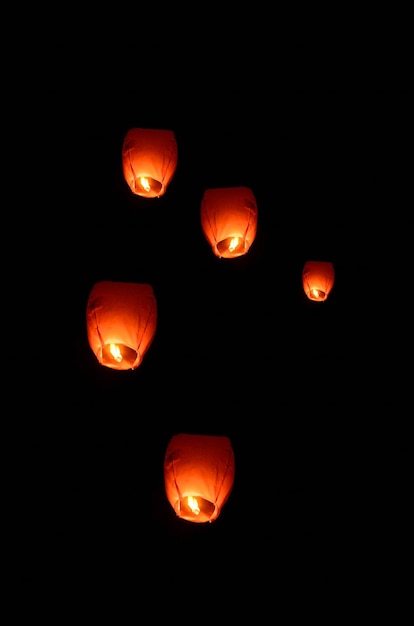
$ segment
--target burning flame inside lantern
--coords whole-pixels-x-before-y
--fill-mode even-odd
[[[200,513],[200,508],[198,504],[197,498],[196,498],[192,496],[188,496],[188,505],[194,515],[199,515]]]
[[[234,252],[234,251],[237,247],[239,244],[239,238],[237,237],[235,237],[231,239],[228,249],[229,249],[229,252]]]
[[[215,505],[211,502],[199,496],[188,495],[180,500],[180,516],[188,521],[194,521],[203,522],[210,521],[215,509]]]
[[[148,178],[144,177],[140,177],[139,182],[139,183],[142,187],[144,191],[148,192],[152,189],[151,188]]]
[[[160,193],[162,188],[162,184],[158,181],[150,177],[144,176],[140,176],[135,179],[135,192],[139,195],[149,197],[158,197]]]
[[[122,361],[122,355],[119,346],[116,344],[113,343],[109,344],[109,351],[115,361],[119,362],[118,363]]]
[[[131,348],[122,344],[113,343],[109,343],[102,348],[102,359],[105,366],[115,369],[124,370],[132,368],[137,358],[137,352]]]
[[[326,296],[325,292],[321,290],[314,288],[312,288],[310,294],[311,298],[317,300],[324,300]]]
[[[229,237],[221,241],[217,245],[217,249],[221,257],[226,258],[231,258],[239,256],[245,254],[245,241],[243,237],[234,236],[236,237]]]

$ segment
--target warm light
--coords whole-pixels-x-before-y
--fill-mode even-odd
[[[122,163],[124,177],[133,194],[147,198],[157,198],[164,195],[175,173],[178,155],[176,139],[173,131],[166,130],[139,128],[131,128],[125,135],[122,148]]]
[[[144,355],[149,348],[155,335],[157,320],[157,304],[152,287],[147,284],[101,281],[94,285],[89,295],[86,314],[88,339],[91,348],[100,364],[113,369],[119,370],[136,369],[141,363]]]
[[[144,177],[140,177],[139,182],[141,186],[146,192],[150,192],[151,188],[148,178]]]
[[[116,344],[111,343],[109,349],[115,361],[119,362],[122,361],[122,355],[119,346]]]
[[[314,299],[320,300],[324,300],[325,298],[325,294],[323,291],[316,289],[311,289]]]
[[[176,512],[179,517],[188,521],[199,523],[205,523],[213,520],[217,515],[215,503],[199,495],[196,497],[192,495],[188,495],[183,497],[177,501],[177,507]]]
[[[121,370],[134,369],[138,366],[142,359],[142,356],[139,351],[119,341],[118,343],[111,342],[103,345],[98,351],[96,355],[101,364],[113,369]]]
[[[200,213],[202,230],[214,254],[220,258],[235,258],[246,254],[249,250],[256,237],[258,213],[256,201],[252,190],[246,187],[232,187],[228,188],[215,188],[205,190],[202,200]]]
[[[162,187],[162,183],[152,178],[141,176],[131,183],[131,187],[136,195],[151,198],[158,197],[161,195]]]
[[[233,486],[234,478],[234,454],[228,437],[200,435],[180,434],[174,436],[168,444],[164,461],[164,470],[165,486],[167,497],[177,516],[185,520],[198,523],[211,522],[219,516],[222,508],[229,496]]]
[[[230,252],[234,252],[234,251],[237,247],[239,243],[239,238],[237,237],[235,237],[231,239],[229,246],[229,248],[228,248]]]
[[[200,513],[200,508],[198,504],[197,499],[192,496],[188,496],[188,505],[191,510],[195,515],[199,515]]]
[[[302,283],[305,294],[311,300],[317,302],[322,302],[327,299],[334,285],[335,275],[333,264],[331,262],[321,261],[309,261],[305,263],[302,272]]]

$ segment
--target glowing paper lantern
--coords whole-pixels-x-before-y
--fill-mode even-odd
[[[213,251],[217,257],[228,258],[238,257],[246,254],[251,246],[256,236],[257,228],[258,210],[254,194],[248,187],[230,187],[228,188],[215,188],[205,190],[201,204],[201,224],[203,232]]]
[[[141,363],[144,355],[149,348],[155,335],[157,320],[157,304],[152,287],[148,284],[102,281],[95,284],[90,292],[87,304],[87,332],[89,344],[99,363],[107,367],[118,370],[136,369]]]
[[[174,175],[177,165],[178,154],[176,140],[173,131],[141,128],[130,128],[124,138],[122,150],[122,163],[124,177],[132,192],[136,195],[148,198],[160,197],[164,195]]]
[[[230,440],[224,436],[218,436],[183,434],[179,434],[172,437],[167,447],[164,462],[164,474],[166,494],[168,500],[178,517],[188,521],[199,523],[214,521],[220,514],[222,508],[229,496],[233,487],[235,467],[234,454]]]
[[[303,288],[307,297],[311,300],[320,302],[326,300],[334,285],[335,275],[333,264],[331,262],[323,261],[307,261],[304,266],[302,272],[302,280]]]

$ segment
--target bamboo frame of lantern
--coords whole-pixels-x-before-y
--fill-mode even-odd
[[[160,129],[130,128],[124,138],[122,149],[122,164],[124,177],[133,194],[147,198],[158,198],[164,195],[176,171],[178,157],[177,142],[173,131]]]
[[[220,258],[235,258],[246,254],[255,240],[257,230],[258,210],[255,197],[251,189],[247,187],[229,187],[225,188],[218,188],[206,189],[203,195],[200,213],[202,230],[215,255]]]
[[[302,283],[305,294],[311,301],[321,302],[327,299],[334,285],[335,277],[334,267],[332,263],[327,261],[307,261],[304,266],[302,272]]]
[[[181,433],[172,437],[167,446],[164,462],[164,475],[166,495],[169,502],[179,518],[196,523],[211,522],[217,519],[231,492],[234,482],[235,465],[234,454],[229,438],[224,436],[198,435]]]
[[[109,368],[120,370],[135,369],[140,365],[154,338],[157,324],[157,303],[152,286],[147,284],[105,281],[100,281],[93,286],[89,294],[86,313],[87,325],[87,332],[89,344],[99,363]]]

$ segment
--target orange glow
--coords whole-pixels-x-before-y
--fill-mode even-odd
[[[122,356],[121,351],[118,345],[116,344],[111,343],[109,347],[110,352],[113,357],[115,361],[120,362],[122,361]]]
[[[205,190],[202,200],[200,213],[202,230],[215,255],[220,258],[235,258],[246,254],[249,250],[256,237],[258,213],[256,201],[253,192],[247,187],[234,187],[232,188],[218,188]]]
[[[194,515],[199,515],[200,513],[200,508],[198,504],[197,498],[196,498],[192,496],[188,496],[188,505]]]
[[[222,436],[180,434],[173,436],[167,447],[164,462],[164,475],[166,495],[168,500],[178,517],[185,520],[198,523],[211,522],[219,516],[223,506],[227,500],[233,487],[235,466],[234,461],[234,455],[229,438]]]
[[[151,191],[151,187],[148,178],[144,177],[140,177],[139,179],[139,183],[144,191],[147,193],[148,193]]]
[[[164,195],[176,171],[178,155],[177,145],[174,133],[170,130],[164,130],[140,128],[131,128],[125,135],[122,148],[122,164],[124,177],[133,194],[147,198],[158,198]]]
[[[309,299],[316,302],[321,302],[327,299],[334,285],[335,275],[333,264],[331,262],[321,261],[309,261],[305,263],[302,272],[302,281],[304,292]]]
[[[135,369],[140,365],[154,338],[157,324],[157,304],[152,287],[147,284],[128,283],[105,281],[101,281],[94,285],[89,295],[86,314],[88,339],[91,348],[100,364],[110,368],[120,370]]]
[[[233,253],[236,249],[239,244],[240,239],[239,237],[236,237],[232,238],[229,244],[228,249],[230,253]]]

